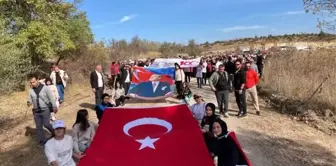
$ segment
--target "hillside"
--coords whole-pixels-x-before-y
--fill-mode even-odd
[[[250,50],[267,50],[273,47],[290,46],[295,47],[298,49],[302,49],[324,47],[335,47],[336,45],[335,39],[336,35],[321,32],[318,34],[288,34],[276,36],[269,35],[267,36],[259,36],[261,37],[256,36],[253,38],[248,38],[236,39],[224,41],[216,41],[212,43],[207,42],[199,45],[207,51],[234,51],[241,50],[245,51]]]

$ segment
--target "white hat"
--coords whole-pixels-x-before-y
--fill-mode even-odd
[[[53,123],[52,128],[53,126],[53,129],[61,128],[65,128],[66,127],[64,121],[60,120],[55,120]]]

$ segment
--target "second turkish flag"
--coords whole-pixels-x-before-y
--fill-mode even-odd
[[[87,151],[84,158],[80,161],[79,166],[108,166],[112,165],[121,166],[190,166],[213,166],[214,164],[204,142],[202,134],[197,123],[186,105],[176,105],[176,106],[145,108],[111,108],[104,111],[104,115],[94,139],[90,147]]]

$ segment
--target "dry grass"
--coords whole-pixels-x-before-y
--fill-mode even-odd
[[[32,108],[26,105],[28,97],[28,90],[25,90],[27,91],[13,93],[7,96],[2,96],[0,99],[0,134],[4,131],[8,130],[11,126],[16,124],[19,120],[25,119],[25,116],[30,117]],[[66,88],[65,95],[66,101],[70,101],[75,97],[89,88],[90,87],[86,84],[75,84]]]
[[[43,154],[43,149],[36,147],[35,138],[35,132],[33,132],[35,127],[31,111],[31,107],[27,109],[26,103],[28,92],[24,91],[25,92],[17,92],[10,95],[5,98],[3,97],[0,103],[1,112],[0,113],[0,121],[2,122],[0,128],[0,165],[12,166],[25,165],[33,166],[37,165],[41,165],[41,163],[45,163],[45,157],[41,154]],[[87,93],[89,90],[89,86],[86,84],[74,84],[65,89],[65,102],[62,107],[59,114],[57,116],[68,113],[63,111],[65,107],[66,108],[82,98],[88,96]],[[32,134],[34,136],[30,137],[25,136],[26,133]],[[27,127],[32,127],[33,129],[26,130]]]
[[[307,101],[308,99],[323,81],[326,77],[330,77],[323,85],[322,89],[318,90],[318,93],[315,94],[310,101],[326,108],[335,109],[336,96],[335,92],[336,82],[335,70],[336,58],[335,60],[336,50],[315,50],[317,51],[309,52],[290,51],[282,52],[280,56],[269,57],[264,67],[264,77],[261,83],[272,89],[282,93],[284,95],[296,100]]]

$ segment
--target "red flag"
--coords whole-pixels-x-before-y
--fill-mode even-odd
[[[243,163],[247,165],[248,166],[252,166],[252,165],[251,161],[247,158],[247,156],[243,150],[235,134],[236,133],[232,131],[230,132],[229,132],[228,136],[232,138],[234,141],[239,150],[240,154],[242,157],[243,161],[240,161]]]
[[[96,133],[95,137],[91,145],[87,151],[84,158],[80,161],[79,166],[109,166],[113,165],[118,166],[204,166],[214,166],[213,162],[204,142],[202,134],[197,123],[186,105],[178,105],[174,106],[149,108],[108,108],[104,111],[104,115]]]

